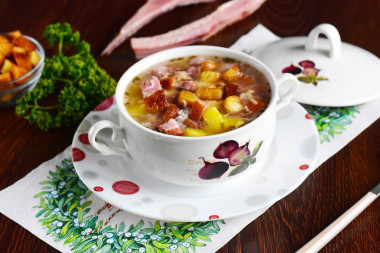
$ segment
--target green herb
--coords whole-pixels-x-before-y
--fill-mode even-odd
[[[46,26],[43,37],[49,41],[50,45],[57,47],[57,54],[45,59],[45,65],[40,79],[36,86],[32,91],[28,92],[16,102],[16,114],[25,118],[31,123],[36,123],[41,129],[46,130],[54,128],[70,126],[80,121],[94,107],[107,98],[114,94],[116,86],[115,80],[108,75],[105,70],[99,67],[95,59],[90,53],[90,45],[83,40],[81,42],[79,31],[73,32],[68,23],[57,23]],[[52,105],[46,106],[41,106],[41,100],[50,100],[58,95],[58,102]],[[63,52],[74,52],[69,55]]]
[[[235,63],[236,61],[237,60],[228,57],[224,57],[223,60],[225,63]]]

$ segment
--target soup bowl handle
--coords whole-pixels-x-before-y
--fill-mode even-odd
[[[277,81],[277,84],[279,92],[278,93],[278,98],[276,102],[276,109],[278,110],[284,107],[290,103],[290,102],[295,96],[298,90],[299,86],[299,82],[297,78],[293,75],[288,73],[284,73]]]
[[[123,141],[124,134],[124,130],[119,126],[110,121],[106,120],[102,120],[102,121],[97,122],[93,125],[91,127],[88,133],[88,138],[91,145],[103,155],[120,155],[124,157],[129,160],[131,159],[130,154],[127,149],[122,148],[118,147],[110,147],[104,144],[100,143],[96,141],[96,137],[101,130],[103,129],[107,129],[107,128],[112,130],[112,134],[111,138],[112,142],[118,142]],[[124,142],[123,142],[125,147],[126,146]]]

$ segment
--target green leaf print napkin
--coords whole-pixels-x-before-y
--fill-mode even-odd
[[[166,222],[144,218],[121,210],[105,202],[96,196],[81,182],[76,173],[71,160],[71,146],[48,162],[42,164],[16,183],[0,192],[0,212],[16,222],[47,243],[62,252],[196,252],[215,252],[230,240],[246,226],[267,210],[269,206],[243,216],[224,220],[212,220],[205,222]],[[362,131],[380,117],[380,99],[368,103],[361,106],[336,108],[309,106],[304,106],[308,112],[306,116],[314,120],[318,129],[321,145],[319,157],[316,168],[343,147]],[[250,32],[239,39],[231,48],[248,53],[258,46],[279,39],[262,25],[258,25]]]

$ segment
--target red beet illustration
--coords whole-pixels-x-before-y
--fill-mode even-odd
[[[218,162],[212,163],[208,162],[202,157],[200,158],[204,160],[205,166],[200,169],[198,173],[198,176],[202,179],[208,180],[210,179],[219,178],[228,170],[229,166],[229,164],[225,162]]]
[[[246,144],[233,150],[228,156],[229,164],[232,166],[236,166],[242,163],[242,159],[246,156],[250,155],[250,151],[248,147],[249,143],[248,141]]]
[[[213,154],[214,157],[222,159],[223,158],[228,158],[229,154],[234,150],[239,147],[239,143],[233,140],[229,140],[222,143],[216,148]]]

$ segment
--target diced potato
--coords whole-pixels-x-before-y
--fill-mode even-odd
[[[12,39],[12,43],[17,46],[20,47],[24,48],[27,52],[30,52],[36,50],[36,46],[29,40],[26,38],[22,36],[20,36]]]
[[[33,67],[37,65],[40,59],[40,57],[36,51],[32,51],[28,53],[28,58]]]
[[[201,129],[208,133],[213,134],[215,134],[223,132],[223,126],[222,128],[223,119],[221,114],[216,107],[210,107],[205,111],[203,115],[203,119],[206,125]]]
[[[224,106],[227,111],[227,112],[232,113],[236,113],[240,112],[244,110],[244,107],[239,97],[234,95],[235,96],[230,96],[225,99],[224,102]]]
[[[10,60],[6,59],[5,59],[0,71],[1,75],[2,74],[12,71],[11,70],[12,65],[14,65]]]
[[[7,57],[11,54],[12,50],[12,49],[14,46],[13,44],[9,43],[0,43],[0,54],[5,55],[3,56]]]
[[[130,105],[127,107],[128,113],[132,116],[139,115],[143,115],[148,113],[148,112],[147,108],[145,104],[132,104],[134,105]]]
[[[221,88],[210,88],[202,87],[197,89],[196,93],[198,97],[204,100],[221,100],[223,96],[223,89]]]
[[[228,70],[222,75],[223,79],[227,81],[228,82],[232,82],[240,79],[245,75],[239,66],[239,65],[236,64]]]
[[[138,82],[139,83],[135,83],[129,86],[126,93],[128,93],[128,97],[129,99],[133,98],[140,99],[143,97],[142,94],[140,83]]]
[[[207,136],[208,135],[207,132],[204,131],[199,129],[186,128],[184,131],[184,136],[193,137]]]
[[[218,81],[220,77],[220,73],[219,72],[211,71],[203,71],[201,74],[200,78],[201,82],[203,82],[214,83]]]
[[[194,102],[190,111],[189,116],[190,119],[195,121],[199,121],[202,117],[203,114],[206,109],[206,105],[200,102],[201,101],[197,101],[195,102]]]
[[[226,131],[237,128],[245,124],[242,118],[240,117],[227,117],[223,116],[223,127],[225,130]]]
[[[32,69],[32,65],[29,61],[29,58],[27,54],[26,53],[25,49],[24,49],[20,47],[15,47],[12,49],[12,53],[14,60],[15,58],[16,63],[18,66],[23,68],[28,71],[29,71]]]
[[[211,60],[207,60],[203,62],[202,66],[201,71],[214,70],[216,70],[218,68],[219,64],[216,62]]]
[[[198,99],[197,95],[192,92],[184,90],[181,90],[178,96],[178,104],[183,107],[191,107],[195,101],[199,100]]]
[[[22,35],[21,31],[17,30],[14,31],[10,32],[7,34],[11,39],[12,39],[22,36]]]

